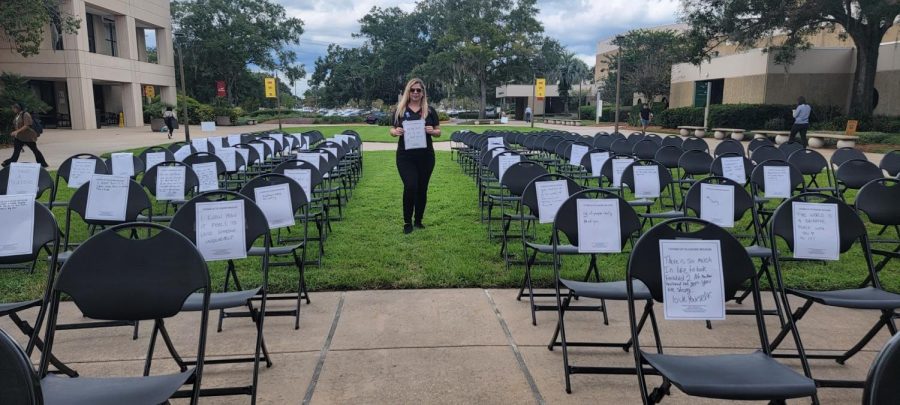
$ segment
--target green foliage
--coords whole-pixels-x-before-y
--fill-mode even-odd
[[[586,106],[582,106],[579,110],[579,118],[582,120],[596,120],[596,106],[590,105]],[[604,106],[600,119],[603,122],[610,122],[614,121],[615,110],[614,107]]]
[[[668,96],[670,87],[671,69],[673,64],[685,62],[689,59],[684,39],[674,30],[644,30],[640,29],[631,31],[612,41],[621,51],[607,56],[609,71],[605,82],[603,98],[608,101],[615,102],[616,72],[621,58],[622,73],[621,78],[621,97],[631,100],[631,94],[635,92],[643,94],[646,99],[653,100],[660,96]]]
[[[777,118],[772,118],[765,121],[762,128],[769,130],[789,130],[790,124],[784,118],[780,117],[775,117]]]
[[[445,112],[441,111],[442,112],[438,112],[439,121],[448,121],[450,120],[450,116]]]
[[[667,128],[675,128],[678,126],[703,126],[703,108],[687,107],[681,107],[679,108],[670,108],[663,111],[656,115],[655,118],[656,123],[661,126]]]
[[[770,129],[781,130],[790,126],[793,122],[792,109],[796,106],[768,104],[720,104],[722,105],[710,105],[709,124],[711,128],[721,127],[726,128],[740,128],[748,130],[759,129]],[[678,126],[703,126],[704,107],[683,107],[668,109],[655,114],[655,121],[660,125],[667,128],[674,128]],[[810,121],[813,125],[835,116],[841,109],[835,106],[813,106]]]
[[[0,76],[0,134],[6,137],[0,137],[0,144],[8,144],[11,140],[8,136],[12,130],[13,122],[15,116],[12,110],[12,104],[18,102],[25,106],[26,110],[30,112],[38,112],[42,113],[50,110],[50,106],[37,97],[28,84],[29,80],[21,76],[10,73],[2,73]]]
[[[228,117],[231,123],[233,124],[237,123],[238,115],[237,110],[228,103],[225,99],[221,97],[217,97],[212,106],[214,116],[217,117],[223,116]]]
[[[44,39],[46,29],[57,32],[59,38],[64,34],[76,34],[80,24],[80,19],[60,11],[59,6],[63,0],[5,0],[0,2],[0,32],[3,38],[9,40],[12,44],[15,52],[25,57],[36,55],[40,51],[40,47]]]
[[[169,104],[161,102],[160,96],[157,95],[152,98],[150,104],[143,104],[143,115],[144,123],[150,123],[151,119],[163,117],[163,113],[167,107],[175,107]],[[176,110],[176,116],[178,113]]]
[[[859,144],[883,144],[900,145],[900,132],[896,133],[870,132],[865,132],[856,134],[859,136]]]

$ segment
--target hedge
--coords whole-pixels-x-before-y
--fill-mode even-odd
[[[792,110],[795,106],[787,105],[763,104],[723,104],[710,106],[709,119],[710,128],[740,128],[749,130],[758,129],[787,130],[793,122]],[[656,115],[655,120],[659,125],[668,128],[675,128],[679,126],[703,126],[704,108],[700,107],[681,107],[665,110]],[[829,122],[840,116],[841,108],[834,106],[812,106],[813,111],[810,117],[810,123]]]
[[[585,120],[596,120],[596,106],[590,105],[582,106],[579,110],[579,115],[580,119]],[[604,107],[601,115],[600,120],[604,122],[610,122],[614,121],[615,117],[615,107]],[[624,119],[627,114],[625,110],[620,110],[620,119]]]

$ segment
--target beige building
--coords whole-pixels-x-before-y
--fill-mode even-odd
[[[46,127],[70,127],[74,129],[96,128],[101,125],[118,125],[120,114],[124,117],[124,125],[130,127],[143,126],[142,97],[147,86],[152,86],[155,94],[160,96],[165,103],[176,104],[176,95],[173,44],[169,0],[63,0],[61,10],[81,20],[80,28],[76,34],[58,37],[47,28],[39,54],[26,58],[16,54],[5,40],[0,40],[0,71],[18,74],[29,78],[35,92],[53,109],[42,117]],[[145,38],[156,39],[156,59],[151,59]]]
[[[547,114],[554,114],[564,112],[564,105],[559,95],[558,85],[553,85],[549,84],[545,86],[545,97],[542,99],[537,99],[533,97],[534,91],[534,86],[529,84],[507,84],[495,88],[495,97],[505,103],[514,105],[515,119],[524,119],[525,107],[531,106],[534,116],[541,116]],[[585,105],[591,105],[596,96],[594,85],[585,82],[580,85],[575,85],[570,91],[570,97],[574,97],[575,94],[582,93],[586,96]],[[577,112],[570,109],[570,113]]]

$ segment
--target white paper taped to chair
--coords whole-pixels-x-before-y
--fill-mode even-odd
[[[552,223],[560,206],[569,196],[568,184],[566,180],[554,180],[550,181],[539,181],[535,183],[539,214],[539,223]]]
[[[839,260],[840,248],[838,210],[837,205],[832,203],[810,203],[794,201],[792,203],[794,245],[793,252],[795,258],[826,260]]]
[[[790,198],[791,194],[790,189],[790,167],[786,166],[764,166],[764,180],[765,198]]]
[[[318,171],[320,168],[320,164],[321,158],[319,153],[298,153],[296,157],[299,160],[312,164]]]
[[[270,137],[276,141],[279,145],[284,145],[284,138],[283,134],[277,133],[276,133],[269,134],[269,138]],[[273,149],[274,151],[274,146]]]
[[[311,193],[312,189],[311,184],[311,169],[284,169],[284,175],[290,178],[295,181],[300,185],[304,192],[307,198],[307,202],[311,200]]]
[[[576,199],[578,243],[578,253],[621,253],[621,234],[619,210],[619,200],[614,198],[606,199]]]
[[[237,153],[235,148],[227,147],[229,148],[220,148],[215,151],[215,155],[220,158],[223,162],[227,172],[234,172],[237,170],[236,153]]]
[[[241,147],[239,148],[235,148],[236,153],[240,154],[243,159],[244,164],[239,168],[241,171],[245,171],[247,169],[247,165],[251,164],[250,160],[249,149],[248,149]]]
[[[111,156],[112,174],[131,177],[135,175],[133,153],[127,152],[123,152],[119,153],[112,153]]]
[[[658,166],[654,165],[650,165],[644,166],[637,165],[633,166],[634,186],[635,188],[634,193],[636,198],[656,198],[660,196],[660,186]]]
[[[153,167],[160,163],[164,162],[166,160],[166,156],[165,152],[152,152],[145,154],[145,170],[148,171]]]
[[[730,185],[721,185],[701,183],[700,188],[700,196],[701,200],[700,211],[700,218],[713,223],[724,228],[732,228],[734,224],[735,209],[734,208],[734,186]]]
[[[613,179],[613,187],[620,187],[621,183],[622,175],[628,166],[634,162],[634,159],[626,158],[628,159],[615,159],[612,161]]]
[[[258,187],[254,190],[255,200],[256,203],[266,216],[270,229],[274,229],[292,226],[295,224],[294,212],[293,211],[289,185],[285,183],[271,186]]]
[[[196,233],[197,247],[206,261],[242,259],[247,257],[245,229],[244,200],[230,200],[232,201],[202,202],[196,204]]]
[[[198,139],[192,139],[191,141],[191,145],[195,148],[197,152],[209,152],[208,145],[209,147],[208,140],[205,138],[200,138]]]
[[[113,175],[94,175],[89,182],[88,196],[85,213],[85,219],[92,220],[115,221],[125,221],[128,201],[128,193],[131,179],[127,176]]]
[[[173,153],[175,159],[180,162],[182,161],[192,153],[190,145],[183,145],[177,150]]]
[[[228,135],[227,138],[228,145],[232,147],[240,143],[241,143],[241,136],[239,135]]]
[[[69,188],[77,188],[91,180],[95,173],[96,167],[96,163],[93,158],[81,159],[83,158],[71,159],[69,178],[67,183]]]
[[[498,178],[501,183],[503,182],[503,177],[507,170],[513,165],[521,161],[521,155],[504,155],[498,157]]]
[[[268,157],[265,152],[265,145],[266,144],[262,143],[255,142],[250,144],[256,151],[259,157],[260,161],[264,160]]]
[[[182,166],[157,166],[156,191],[155,195],[157,201],[179,201],[184,200],[185,194],[186,172],[186,167]]]
[[[610,156],[609,152],[595,152],[590,154],[591,164],[591,174],[593,177],[597,177],[601,176],[601,171],[603,166]]]
[[[720,240],[659,240],[665,320],[725,320],[724,282]]]
[[[267,146],[268,146],[268,150],[272,152],[273,153],[278,150],[276,146],[275,141],[272,139],[261,139],[262,142]]]
[[[746,173],[744,163],[744,158],[739,156],[734,156],[732,157],[724,157],[720,160],[722,168],[723,177],[730,179],[740,184],[746,184]]]
[[[589,150],[588,146],[582,145],[572,144],[570,152],[570,160],[569,164],[575,166],[580,166],[582,160],[584,156]]]
[[[8,195],[0,195],[0,226],[3,230],[0,234],[0,257],[31,254],[34,231],[34,202],[35,196],[31,194],[10,194]]]
[[[499,147],[503,147],[505,146],[503,137],[490,137],[488,138],[487,149],[490,150]]]
[[[197,163],[192,165],[192,168],[197,176],[198,180],[198,191],[203,192],[215,190],[219,189],[217,166],[215,162],[208,162],[204,163]]]
[[[25,163],[13,162],[10,166],[8,179],[6,189],[6,194],[12,195],[17,194],[28,194],[36,196],[38,190],[39,178],[41,167],[39,163]]]

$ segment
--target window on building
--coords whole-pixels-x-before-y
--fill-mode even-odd
[[[116,29],[115,22],[106,20],[104,22],[104,31],[106,35],[105,39],[109,47],[111,56],[117,56],[117,50]]]
[[[50,29],[51,33],[51,38],[54,50],[63,50],[63,37],[61,33],[60,27],[54,23],[51,23]]]
[[[93,53],[97,53],[96,46],[96,41],[94,31],[94,23],[93,25],[94,16],[91,14],[86,14],[86,27],[88,35],[89,48],[89,52]]]

